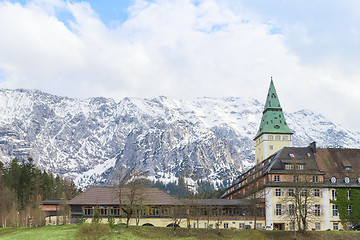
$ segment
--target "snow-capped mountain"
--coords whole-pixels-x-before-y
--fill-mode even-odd
[[[257,100],[236,98],[199,98],[192,100],[178,100],[161,97],[151,99],[125,98],[118,103],[111,99],[103,98],[93,98],[82,100],[56,96],[33,90],[0,90],[0,160],[7,162],[16,157],[24,159],[32,156],[39,167],[64,176],[73,178],[78,185],[83,187],[92,184],[109,184],[116,176],[118,169],[135,168],[144,172],[152,180],[173,181],[182,175],[190,184],[195,184],[195,180],[200,179],[210,181],[215,185],[219,186],[225,181],[237,176],[240,172],[254,164],[254,143],[252,139],[256,134],[264,106]],[[360,148],[360,135],[349,131],[336,124],[328,121],[324,116],[305,110],[292,113],[285,114],[289,126],[294,132],[294,146],[305,146],[315,140],[320,147],[339,147]]]

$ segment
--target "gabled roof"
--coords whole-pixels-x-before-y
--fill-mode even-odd
[[[82,193],[76,197],[69,201],[69,205],[120,205],[118,194],[119,196],[119,189],[116,187],[90,187]],[[171,195],[157,188],[145,188],[135,196],[142,198],[140,203],[143,205],[183,205],[183,202]],[[130,189],[126,188],[122,188],[121,192],[124,197],[123,199],[126,203],[127,196],[129,196]]]
[[[304,165],[304,170],[308,171],[317,172],[319,169],[316,162],[314,152],[313,154],[313,150],[310,145],[307,147],[285,147],[278,151],[276,155],[275,154],[274,162],[269,169],[269,171],[280,170],[284,170],[286,164],[293,165],[297,165],[301,164]]]
[[[283,113],[280,104],[272,79],[271,81],[266,101],[259,129],[254,139],[258,138],[261,134],[266,133],[274,133],[289,134],[293,134],[289,127],[288,127]]]
[[[360,177],[360,149],[350,149],[328,148],[318,148],[316,155],[316,160],[319,166],[320,170],[326,173],[325,176],[327,178],[335,177],[339,179],[342,179],[347,176],[353,181]],[[352,170],[345,170],[350,169]]]

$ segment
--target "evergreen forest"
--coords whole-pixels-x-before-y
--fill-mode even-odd
[[[26,161],[20,161],[15,158],[6,167],[0,160],[0,226],[5,227],[14,226],[40,226],[44,224],[44,214],[40,206],[44,199],[70,199],[79,194],[81,190],[77,188],[73,182],[69,180],[45,171],[42,171],[36,167],[32,158],[30,158]]]

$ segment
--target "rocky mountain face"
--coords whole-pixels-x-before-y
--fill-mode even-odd
[[[6,163],[14,158],[25,159],[32,157],[40,168],[74,179],[77,185],[83,187],[93,184],[110,184],[117,176],[119,169],[136,169],[145,173],[149,179],[166,182],[174,181],[180,176],[185,178],[190,186],[196,187],[196,180],[210,181],[218,187],[230,181],[242,171],[255,163],[253,138],[256,133],[264,106],[256,100],[236,98],[199,98],[192,100],[177,100],[161,97],[150,99],[125,98],[118,103],[111,99],[101,98],[93,98],[82,100],[56,96],[33,90],[0,90],[0,160]],[[320,147],[337,147],[360,148],[360,134],[349,131],[336,124],[328,121],[324,116],[305,110],[292,113],[285,113],[288,125],[294,131],[293,146],[305,146],[315,140]]]

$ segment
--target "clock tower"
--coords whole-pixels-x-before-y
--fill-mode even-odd
[[[287,125],[273,82],[271,77],[271,81],[260,125],[259,129],[254,139],[256,147],[256,165],[271,155],[284,147],[292,147],[292,132]]]

